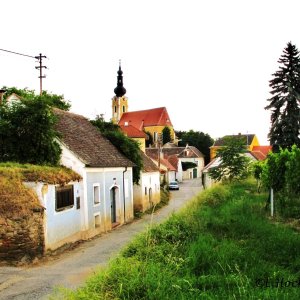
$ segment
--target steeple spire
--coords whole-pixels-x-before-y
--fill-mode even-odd
[[[119,69],[117,73],[118,73],[117,80],[117,86],[114,90],[114,92],[117,97],[121,97],[125,95],[126,91],[126,90],[123,86],[123,71],[121,69],[121,60],[119,60]]]

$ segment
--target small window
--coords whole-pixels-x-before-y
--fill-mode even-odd
[[[93,186],[93,194],[94,204],[99,204],[100,202],[100,186],[97,184]]]
[[[101,221],[99,213],[98,215],[96,215],[94,216],[95,220],[94,225],[95,223],[95,228],[99,228],[101,224]]]
[[[67,186],[62,186],[56,187],[56,211],[60,211],[65,209],[73,207],[74,203],[74,196],[73,189],[73,185],[65,185]]]
[[[115,105],[114,107],[114,111],[116,114],[117,110],[117,107]]]
[[[145,195],[147,195],[147,187],[145,187]]]
[[[122,106],[123,114],[125,111],[125,106]]]
[[[80,197],[76,197],[76,209],[80,209]]]

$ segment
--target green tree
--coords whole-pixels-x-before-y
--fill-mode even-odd
[[[264,108],[270,110],[271,110],[271,128],[268,136],[271,145],[277,145],[283,148],[289,148],[295,144],[299,147],[300,145],[300,140],[299,136],[300,132],[300,63],[299,52],[295,45],[289,42],[278,62],[280,63],[279,71],[272,75],[275,77],[270,81],[271,92],[272,96],[269,100],[270,104]]]
[[[261,177],[263,184],[266,188],[272,188],[274,192],[274,196],[275,208],[279,208],[282,216],[295,217],[299,218],[300,212],[300,197],[299,199],[300,187],[300,149],[294,145],[289,149],[284,149],[280,148],[278,153],[269,153],[266,161],[264,165]],[[269,205],[270,199],[267,200],[266,208]]]
[[[249,158],[244,155],[246,148],[244,144],[244,140],[240,138],[234,137],[227,137],[224,142],[224,146],[217,150],[216,157],[220,157],[220,165],[210,170],[209,173],[212,178],[217,181],[226,180],[232,181],[242,179],[248,176],[249,168]]]
[[[145,132],[148,138],[146,140],[146,147],[148,147],[152,145],[153,145],[153,138],[150,132],[148,131]]]
[[[210,146],[212,146],[214,141],[209,135],[202,132],[190,130],[188,132],[184,131],[176,131],[176,135],[180,141],[179,142],[179,146],[186,146],[186,144],[188,144],[197,148],[204,155],[205,163],[206,164],[208,164],[210,160]]]
[[[37,95],[34,90],[28,90],[27,88],[21,89],[19,89],[15,87],[11,87],[9,88],[5,86],[1,88],[7,91],[5,92],[4,97],[4,103],[8,97],[12,94],[14,93],[24,100],[39,99],[41,99],[50,106],[56,107],[62,110],[68,111],[71,107],[71,105],[69,101],[65,100],[63,95],[58,95],[50,93],[46,91],[42,91],[42,95]]]
[[[162,131],[162,139],[163,145],[171,141],[172,140],[171,137],[171,131],[169,127],[167,126],[165,126]]]
[[[139,184],[140,177],[140,173],[143,167],[143,163],[141,153],[138,142],[137,142],[130,138],[124,135],[119,126],[110,122],[106,122],[103,117],[103,115],[99,115],[101,116],[97,116],[95,120],[91,120],[91,123],[98,128],[103,135],[122,153],[136,165],[133,168],[133,179],[134,183]]]
[[[57,165],[60,159],[61,150],[59,144],[55,141],[59,134],[54,130],[55,118],[52,112],[51,108],[45,100],[41,97],[36,97],[33,99],[25,99],[21,102],[1,105],[0,110],[0,161],[15,161],[21,163],[46,164]]]

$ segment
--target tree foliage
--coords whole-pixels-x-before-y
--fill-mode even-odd
[[[21,163],[44,164],[57,165],[60,159],[61,150],[59,145],[56,141],[58,134],[54,129],[55,120],[56,120],[48,103],[43,97],[38,97],[38,96],[31,99],[29,97],[20,102],[16,102],[9,104],[4,104],[0,106],[0,161],[4,162],[9,161],[13,161]]]
[[[216,157],[220,157],[220,163],[218,167],[212,168],[209,172],[210,177],[217,181],[226,180],[230,181],[242,179],[248,176],[249,168],[249,162],[250,164],[249,158],[244,155],[246,148],[243,139],[236,137],[228,137],[224,139],[224,146],[217,150]]]
[[[180,141],[179,142],[179,146],[186,146],[186,144],[188,144],[197,148],[204,155],[205,163],[206,164],[208,164],[210,160],[210,146],[212,146],[214,141],[209,135],[202,132],[190,130],[188,132],[184,131],[176,131],[176,135]]]
[[[34,90],[28,90],[27,88],[21,89],[19,89],[15,87],[10,87],[10,88],[3,86],[5,87],[1,87],[6,91],[4,95],[4,103],[8,97],[14,93],[14,94],[18,95],[21,99],[28,100],[36,99],[39,100],[41,99],[50,106],[56,107],[62,110],[64,110],[68,111],[71,107],[71,106],[70,102],[65,100],[63,95],[58,95],[50,93],[46,91],[42,91],[42,95],[36,95]]]
[[[278,145],[283,148],[289,148],[294,144],[300,147],[300,65],[299,52],[295,45],[289,42],[278,62],[280,63],[279,71],[273,74],[273,78],[270,83],[272,97],[267,101],[271,102],[264,108],[270,110],[271,110],[271,126],[269,134],[270,145]]]
[[[169,127],[167,126],[165,126],[162,131],[162,139],[163,145],[171,141],[172,140],[171,135],[171,131]]]
[[[197,167],[197,163],[196,165],[195,163],[186,161],[187,162],[181,162],[182,166],[182,170],[185,171],[189,169]]]
[[[140,173],[143,167],[143,163],[141,153],[138,142],[137,142],[130,138],[124,135],[119,126],[110,122],[106,122],[101,115],[96,117],[96,119],[91,121],[92,124],[97,127],[104,136],[122,153],[136,165],[133,168],[133,179],[134,183],[139,184],[140,177]]]
[[[281,147],[279,153],[269,153],[266,161],[264,162],[261,175],[263,185],[267,188],[273,188],[276,201],[275,202],[275,207],[279,208],[283,216],[294,217],[300,218],[300,149],[294,145],[289,149],[282,149]]]

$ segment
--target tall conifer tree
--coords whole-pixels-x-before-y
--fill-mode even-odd
[[[275,77],[270,81],[271,92],[272,96],[269,100],[270,104],[264,108],[271,110],[271,128],[268,136],[271,145],[276,145],[285,148],[289,148],[294,144],[300,147],[300,136],[299,138],[300,130],[300,63],[299,52],[295,45],[289,42],[278,62],[280,63],[279,71],[272,75]]]

